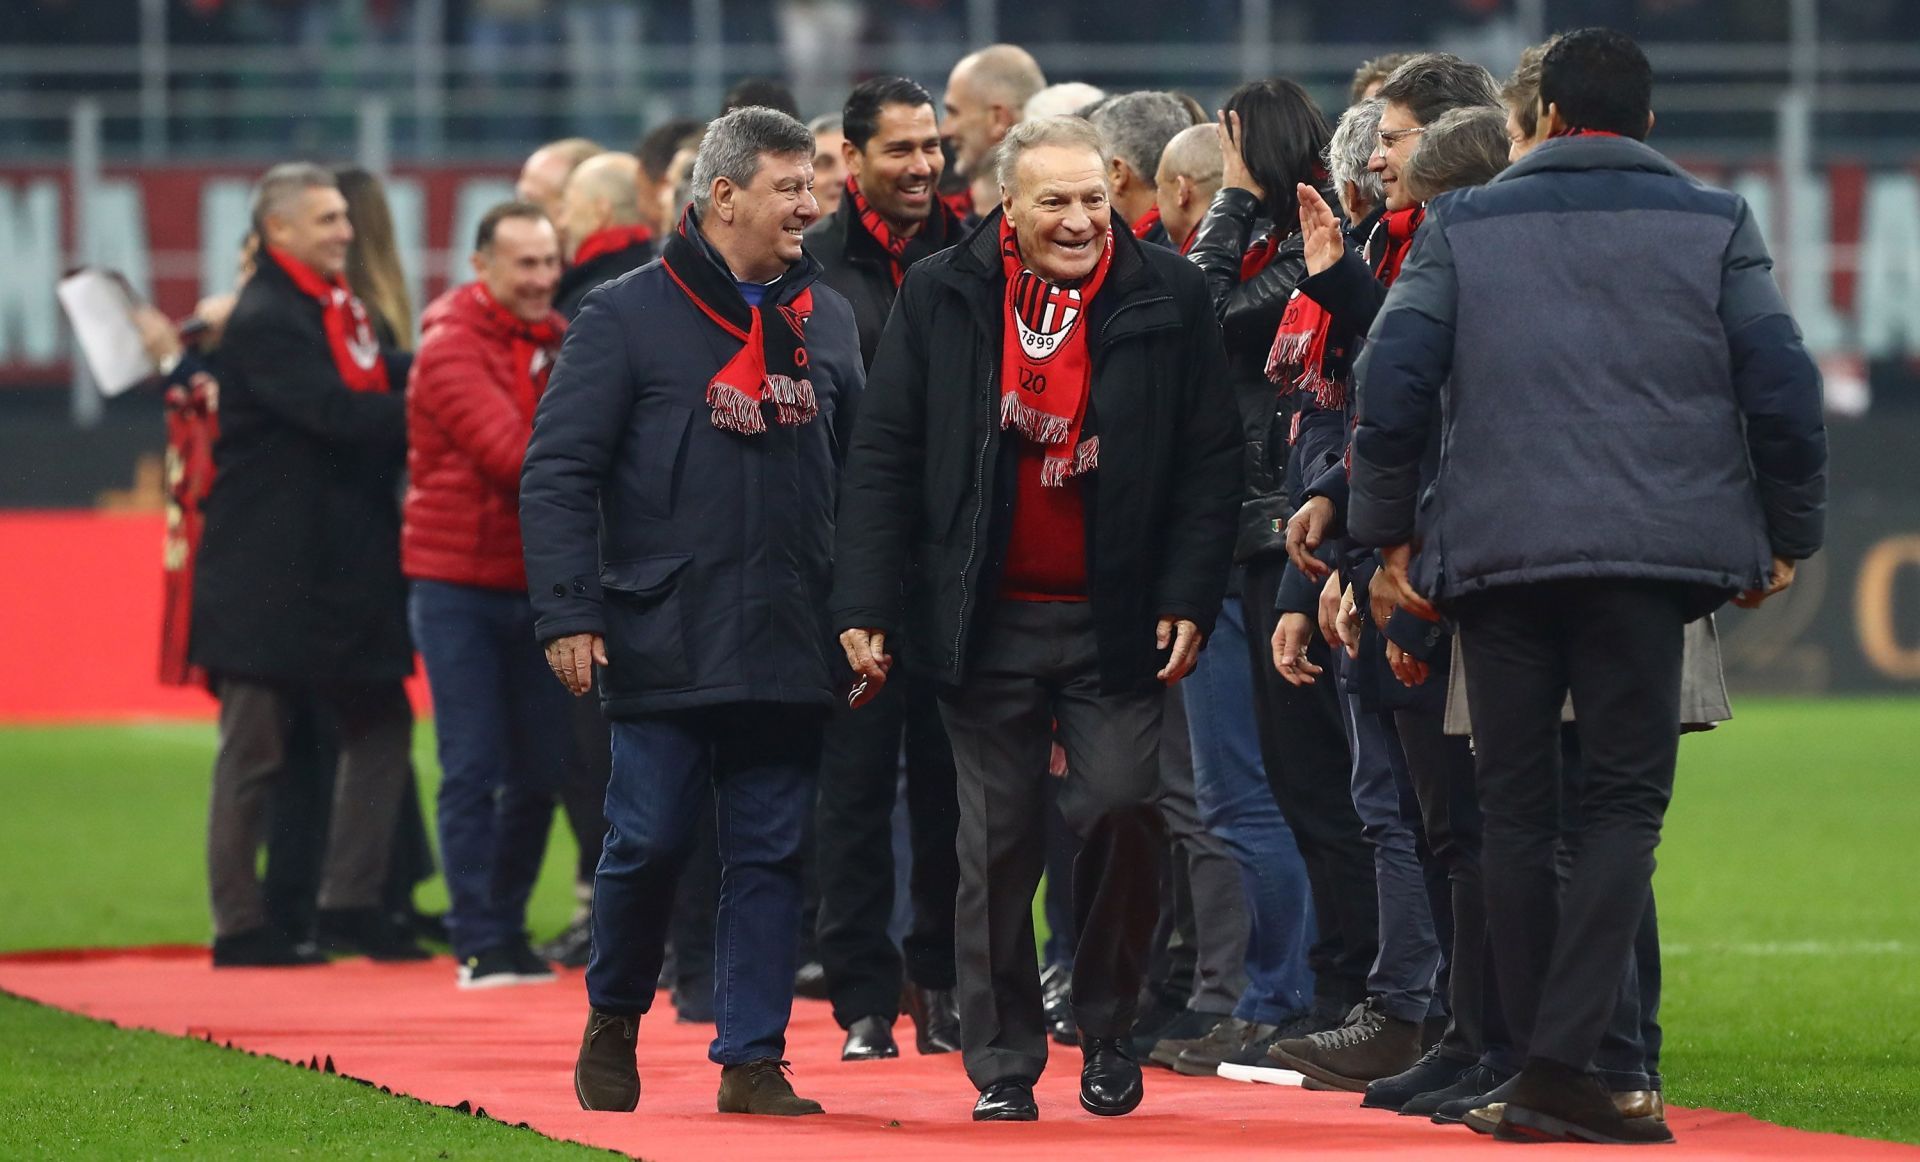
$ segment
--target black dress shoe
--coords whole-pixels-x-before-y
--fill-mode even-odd
[[[1088,1112],[1102,1116],[1118,1116],[1128,1114],[1138,1107],[1143,1097],[1142,1073],[1126,1037],[1114,1038],[1089,1038],[1084,1041],[1084,1060],[1081,1078],[1081,1104]]]
[[[1071,1005],[1072,973],[1064,964],[1054,963],[1047,966],[1043,971],[1041,977],[1045,1018],[1049,1034],[1054,1042],[1065,1045],[1078,1045],[1079,1033]]]
[[[974,1108],[972,1116],[974,1121],[1038,1121],[1038,1112],[1031,1084],[1022,1081],[1008,1080],[993,1083],[983,1090]]]
[[[1649,1117],[1627,1118],[1616,1105],[1612,1095],[1596,1076],[1539,1058],[1530,1060],[1515,1079],[1494,1137],[1499,1140],[1530,1142],[1553,1141],[1582,1142],[1606,1145],[1660,1144],[1673,1142],[1673,1136],[1664,1121]]]
[[[410,962],[430,959],[432,954],[418,945],[410,931],[393,923],[389,917],[376,908],[321,910],[316,913],[316,928],[320,948],[326,952],[349,955],[363,955],[377,962]]]
[[[1448,1100],[1439,1105],[1431,1116],[1431,1121],[1437,1124],[1461,1124],[1469,1112],[1496,1103],[1504,1103],[1511,1093],[1514,1078],[1510,1076],[1498,1084],[1481,1093]],[[1462,1088],[1470,1088],[1463,1079]]]
[[[212,948],[212,963],[215,968],[244,967],[301,967],[327,964],[327,959],[312,944],[296,944],[276,926],[268,924],[244,932],[215,938]]]
[[[1362,1103],[1363,1108],[1400,1110],[1415,1097],[1450,1086],[1474,1066],[1475,1062],[1447,1056],[1436,1046],[1428,1050],[1414,1065],[1398,1074],[1373,1081],[1367,1085]]]
[[[849,1026],[841,1055],[843,1061],[873,1060],[899,1057],[899,1050],[892,1033],[891,1024],[887,1019],[879,1016],[868,1016],[856,1020]]]
[[[828,999],[828,987],[825,969],[819,961],[813,960],[802,963],[795,975],[794,986],[794,996],[799,998],[821,1000]]]
[[[956,997],[952,989],[926,989],[910,983],[903,991],[903,1006],[916,1026],[916,1049],[921,1055],[939,1054],[959,1051],[961,1047]]]
[[[1478,1100],[1508,1080],[1511,1074],[1476,1063],[1463,1071],[1450,1085],[1418,1094],[1400,1106],[1399,1112],[1404,1116],[1435,1117],[1447,1104],[1463,1100]],[[1463,1112],[1451,1119],[1454,1123],[1463,1120]]]

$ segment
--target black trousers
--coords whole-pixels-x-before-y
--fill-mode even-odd
[[[1316,976],[1316,999],[1345,1007],[1363,999],[1380,940],[1374,857],[1352,799],[1350,754],[1332,667],[1325,643],[1315,634],[1309,655],[1324,671],[1315,685],[1297,688],[1285,682],[1272,665],[1270,641],[1279,619],[1274,607],[1286,561],[1278,557],[1250,562],[1244,567],[1244,596],[1261,755],[1277,803],[1295,838],[1307,870],[1317,925],[1317,938],[1309,951],[1309,964]]]
[[[1672,787],[1677,754],[1682,633],[1694,595],[1687,587],[1656,582],[1593,580],[1506,586],[1456,602],[1474,718],[1477,772],[1483,821],[1488,923],[1510,1032],[1522,1053],[1584,1071],[1591,1068],[1622,989],[1622,976],[1650,901],[1654,854]],[[1562,831],[1561,709],[1571,692],[1584,768],[1578,804],[1584,823],[1562,891],[1554,862]]]
[[[817,945],[836,1019],[844,1029],[863,1017],[897,1018],[904,976],[922,988],[944,990],[954,988],[954,914],[959,875],[955,845],[958,819],[953,756],[933,688],[902,663],[874,700],[857,710],[840,709],[827,727],[820,770],[815,828],[819,893]],[[889,935],[895,888],[892,821],[904,742],[906,798],[912,854],[909,876],[913,920],[899,949]]]
[[[1003,1080],[1037,1081],[1045,1065],[1048,1048],[1031,907],[1045,862],[1044,785],[1053,723],[1057,722],[1069,768],[1059,790],[1060,811],[1083,842],[1074,866],[1073,903],[1077,929],[1072,1004],[1079,1027],[1087,1038],[1124,1037],[1130,1032],[1145,971],[1167,834],[1157,803],[1160,780],[1159,743],[1165,697],[1158,685],[1134,693],[1102,693],[1092,616],[1086,602],[1002,602],[991,608],[965,683],[941,694],[940,704],[956,763],[960,881],[956,915],[957,994],[964,1062],[970,1079],[981,1089]]]

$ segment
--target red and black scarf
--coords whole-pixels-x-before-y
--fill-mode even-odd
[[[362,303],[352,294],[344,277],[327,278],[280,250],[268,246],[266,253],[289,277],[298,289],[321,305],[323,326],[335,365],[346,387],[352,391],[386,393],[390,388],[387,371],[379,342],[372,329],[370,319]]]
[[[577,248],[572,261],[573,266],[581,266],[595,258],[650,242],[654,236],[651,230],[645,223],[632,225],[608,227],[590,234]]]
[[[523,372],[508,387],[522,416],[531,418],[549,380],[566,326],[565,322],[556,312],[537,322],[528,322],[514,314],[498,302],[483,282],[473,282],[466,290],[473,304],[483,315],[487,329],[506,338],[510,346],[509,366]]]
[[[691,236],[699,227],[690,206],[676,231],[668,237],[662,258],[669,276],[708,319],[743,346],[713,377],[706,392],[714,427],[744,434],[762,434],[767,430],[762,404],[773,402],[777,422],[784,426],[800,426],[815,418],[818,411],[812,383],[805,375],[809,364],[803,329],[812,312],[811,288],[803,288],[787,302],[780,302],[787,276],[770,285],[759,308],[749,305],[717,255],[710,255],[705,244]]]
[[[878,210],[873,207],[862,192],[856,178],[850,175],[846,181],[846,197],[851,200],[855,217],[862,228],[889,257],[889,269],[893,284],[897,288],[903,280],[906,270],[915,262],[946,248],[962,229],[962,221],[945,200],[935,197],[930,213],[920,229],[910,237],[899,237]]]
[[[1268,378],[1279,385],[1280,395],[1303,393],[1311,396],[1317,408],[1339,411],[1345,405],[1347,371],[1329,368],[1328,347],[1334,321],[1330,313],[1308,296],[1295,289],[1278,327],[1265,369]],[[1372,264],[1373,273],[1384,285],[1391,286],[1399,272],[1425,211],[1421,206],[1386,213],[1368,245],[1385,236],[1384,248]],[[1294,430],[1296,437],[1299,415],[1296,411]]]
[[[1041,485],[1054,488],[1098,466],[1098,437],[1080,438],[1090,392],[1091,358],[1083,321],[1111,266],[1115,242],[1109,229],[1096,267],[1078,288],[1061,287],[1028,270],[1021,258],[1012,224],[1003,217],[1000,226],[1001,257],[1005,279],[1001,400],[1001,423],[1047,449],[1041,472]]]
[[[1149,234],[1157,227],[1162,226],[1162,217],[1160,208],[1156,203],[1136,221],[1131,224],[1132,231],[1136,239],[1146,240]]]

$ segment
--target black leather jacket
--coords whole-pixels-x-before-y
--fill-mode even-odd
[[[1202,269],[1223,328],[1233,389],[1241,414],[1245,444],[1245,493],[1240,512],[1234,560],[1242,563],[1269,554],[1284,552],[1286,523],[1294,504],[1286,486],[1288,412],[1264,372],[1268,354],[1290,296],[1306,273],[1301,236],[1296,231],[1280,243],[1272,260],[1252,278],[1241,281],[1242,259],[1248,248],[1271,235],[1274,223],[1262,217],[1263,205],[1249,190],[1228,187],[1217,194],[1196,230],[1186,256]]]

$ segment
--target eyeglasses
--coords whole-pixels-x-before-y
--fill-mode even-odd
[[[1402,140],[1410,136],[1425,132],[1425,127],[1414,127],[1404,129],[1378,132],[1376,149],[1381,152],[1389,151]]]

